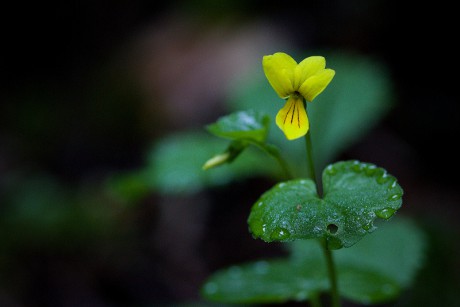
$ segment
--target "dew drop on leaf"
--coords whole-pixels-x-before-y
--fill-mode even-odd
[[[265,234],[266,230],[266,224],[263,224],[262,227],[262,233]]]
[[[375,173],[377,168],[375,165],[371,165],[366,168],[365,169],[365,174],[370,177],[371,175],[372,177]]]
[[[357,173],[359,173],[363,171],[364,167],[362,164],[357,161],[355,161],[352,166],[352,170]]]
[[[377,183],[382,184],[383,184],[389,181],[391,178],[385,171],[382,175],[377,178]]]
[[[391,208],[386,208],[381,210],[375,211],[375,214],[380,218],[387,219],[391,217],[395,212],[395,210]]]
[[[371,220],[371,222],[362,226],[363,229],[367,231],[373,230],[374,228],[373,222]]]
[[[397,193],[398,194],[394,194],[389,197],[388,196],[388,200],[392,201],[393,200],[397,200],[401,198],[402,196],[401,194]]]
[[[271,234],[270,237],[270,239],[275,240],[282,240],[286,239],[290,237],[290,234],[288,230],[284,228],[275,228]]]
[[[326,171],[329,175],[333,175],[337,173],[337,171],[334,167],[333,165],[329,165],[326,169]]]

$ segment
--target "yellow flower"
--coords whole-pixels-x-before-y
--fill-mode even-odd
[[[335,75],[335,70],[325,68],[326,62],[324,57],[320,56],[309,56],[298,64],[292,57],[284,53],[279,52],[272,55],[263,56],[263,68],[268,81],[280,97],[287,100],[285,105],[278,113],[276,117],[276,123],[286,136],[290,140],[296,139],[305,135],[309,129],[309,123],[304,103],[304,100],[310,102],[325,89]]]

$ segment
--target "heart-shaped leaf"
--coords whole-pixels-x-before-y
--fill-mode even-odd
[[[240,139],[251,140],[257,142],[264,142],[267,136],[270,119],[267,115],[261,112],[257,112],[253,110],[245,111],[236,112],[220,118],[214,123],[207,126],[207,130],[217,136],[234,140],[242,140]]]
[[[324,194],[322,198],[318,196],[314,182],[309,179],[298,179],[280,183],[268,191],[253,205],[248,220],[250,230],[254,237],[258,237],[267,242],[278,241],[290,241],[298,239],[323,238],[327,240],[329,249],[337,249],[351,246],[357,242],[365,235],[375,229],[373,222],[377,217],[385,219],[389,218],[401,207],[403,191],[394,177],[390,175],[383,169],[372,164],[355,161],[345,161],[329,165],[323,172],[323,182]]]

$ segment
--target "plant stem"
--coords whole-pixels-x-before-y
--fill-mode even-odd
[[[281,156],[279,152],[277,150],[274,152],[271,151],[272,156],[277,160],[283,170],[284,173],[287,179],[292,179],[293,177],[292,173],[291,173],[287,163]]]
[[[317,187],[318,190],[320,188],[319,187],[316,175],[314,163],[313,159],[312,148],[311,134],[309,130],[305,136],[306,144],[307,164],[308,170],[309,172],[308,177],[314,181]]]
[[[325,239],[321,239],[321,243],[326,260],[331,290],[331,296],[332,306],[335,307],[339,307],[341,306],[337,283],[337,276],[333,259],[332,251],[328,249],[327,244]]]
[[[251,143],[258,147],[277,160],[283,171],[286,178],[287,179],[292,179],[294,178],[285,159],[282,157],[277,147],[267,144],[253,141]]]
[[[328,274],[330,285],[330,291],[332,306],[335,307],[339,307],[341,306],[337,283],[337,276],[333,259],[332,251],[328,249],[326,239],[320,239],[324,255],[325,255]],[[315,167],[312,152],[312,145],[310,129],[305,136],[306,143],[307,165],[309,172],[309,178],[315,182],[319,195],[321,196],[319,183],[316,176]]]

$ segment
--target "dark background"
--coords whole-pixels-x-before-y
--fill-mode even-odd
[[[171,198],[153,193],[135,206],[125,206],[103,196],[98,189],[113,172],[135,169],[143,165],[146,150],[159,138],[172,132],[199,127],[214,120],[223,111],[220,91],[207,95],[200,106],[178,104],[186,111],[171,111],[166,97],[186,91],[180,85],[185,83],[193,89],[195,83],[171,71],[181,62],[181,54],[187,59],[217,53],[230,46],[226,36],[213,38],[211,47],[200,43],[213,27],[221,27],[234,37],[246,31],[247,25],[261,23],[268,29],[266,41],[279,39],[278,30],[289,35],[285,39],[298,49],[320,48],[349,51],[377,58],[388,68],[394,87],[395,106],[387,117],[365,138],[344,153],[342,157],[368,160],[386,168],[398,178],[405,190],[405,210],[423,223],[432,241],[430,255],[433,265],[421,274],[419,289],[430,282],[440,301],[448,302],[455,291],[436,284],[436,280],[454,278],[459,271],[457,243],[460,195],[458,183],[459,95],[456,73],[458,53],[454,46],[458,35],[458,17],[446,1],[404,6],[398,1],[354,1],[335,0],[274,3],[263,1],[168,1],[116,1],[75,1],[59,3],[8,3],[2,9],[0,75],[0,207],[2,235],[0,285],[0,306],[135,306],[199,301],[198,289],[205,277],[217,268],[239,261],[282,253],[276,246],[269,249],[261,242],[254,242],[246,232],[229,234],[233,224],[245,231],[246,206],[211,206],[212,203],[226,203],[229,190],[240,199],[255,198],[265,189],[260,179],[198,194],[190,198]],[[9,215],[19,195],[37,199],[31,191],[40,191],[41,183],[49,181],[58,190],[78,202],[89,203],[80,194],[92,195],[95,204],[104,203],[89,228],[76,217],[69,225],[33,236],[38,228],[27,233],[27,222],[16,224]],[[168,217],[187,203],[195,207],[186,209],[179,220],[169,221]],[[45,213],[30,209],[31,222]],[[196,86],[204,82],[191,66],[190,75],[196,74]],[[184,103],[198,101],[184,95]],[[245,184],[255,186],[249,196]],[[147,50],[157,50],[151,61]],[[183,31],[191,24],[196,26],[192,32]],[[223,69],[215,74],[232,73]]]

